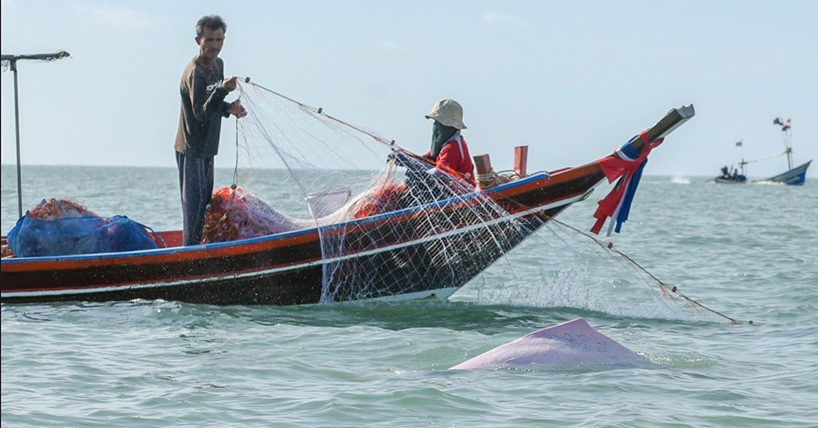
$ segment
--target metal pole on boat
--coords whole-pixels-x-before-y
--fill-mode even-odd
[[[787,155],[788,165],[788,170],[793,170],[792,159],[791,132],[791,118],[785,121],[780,117],[776,117],[773,122],[774,125],[779,125],[781,128],[784,143],[785,147],[785,152],[783,152]]]
[[[22,217],[22,204],[21,181],[21,169],[20,146],[20,136],[19,113],[17,63],[16,58],[10,62],[10,67],[13,73],[14,87],[15,126],[16,146],[16,169],[17,185],[18,207],[18,218]]]
[[[17,61],[21,59],[26,60],[54,61],[71,56],[67,51],[59,51],[55,53],[45,54],[21,55],[2,55],[2,60],[4,64],[8,61],[8,68],[13,72],[14,86],[15,125],[16,145],[16,161],[18,208],[18,218],[22,216],[21,170],[19,108],[17,65]]]

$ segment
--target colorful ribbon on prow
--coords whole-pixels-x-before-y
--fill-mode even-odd
[[[590,231],[595,234],[599,233],[607,217],[612,217],[606,236],[610,236],[614,227],[614,218],[616,223],[615,230],[619,234],[623,223],[627,220],[632,202],[650,151],[662,143],[664,139],[659,139],[653,142],[648,141],[646,129],[616,150],[616,156],[609,156],[599,160],[600,166],[607,178],[609,183],[619,178],[618,182],[608,195],[600,201],[594,217],[598,219]],[[645,144],[641,154],[630,144],[638,138]]]

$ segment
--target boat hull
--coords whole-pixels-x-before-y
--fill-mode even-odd
[[[806,172],[812,160],[789,170],[783,173],[769,178],[764,181],[768,181],[782,183],[789,185],[804,185],[806,178]]]
[[[465,227],[456,230],[450,238],[461,244],[464,254],[456,259],[458,275],[452,275],[451,265],[437,265],[428,240],[417,236],[407,239],[381,243],[376,251],[351,246],[345,254],[338,255],[347,265],[388,267],[377,289],[361,293],[362,284],[345,280],[344,288],[328,293],[324,288],[324,268],[338,261],[322,257],[321,236],[334,231],[310,229],[238,241],[130,252],[49,257],[3,258],[2,263],[2,303],[27,303],[69,301],[117,301],[139,299],[157,299],[223,305],[288,305],[364,299],[388,299],[408,295],[420,297],[449,294],[463,285],[525,239],[545,222],[572,204],[586,197],[605,177],[598,162],[580,167],[531,176],[484,192],[510,214],[484,230],[490,233],[504,233],[504,228],[523,223],[525,232],[510,235],[504,248],[483,246],[488,253],[473,257],[481,246],[475,244],[475,235],[480,229]],[[355,242],[355,234],[363,235],[386,222],[401,222],[411,231],[414,222],[425,221],[411,209],[357,221],[353,226],[337,230],[350,242]],[[180,231],[161,233],[170,242],[179,242]],[[378,279],[379,272],[370,272],[369,280]]]

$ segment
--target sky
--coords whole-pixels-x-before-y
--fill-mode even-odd
[[[256,1],[162,0],[82,1],[2,0],[2,54],[70,53],[72,57],[54,62],[18,61],[21,156],[22,165],[175,166],[173,147],[179,115],[179,82],[184,65],[197,53],[194,25],[202,15],[220,14],[229,26],[222,54],[226,75],[250,76],[255,82],[343,120],[370,129],[408,149],[424,154],[430,144],[431,124],[424,116],[438,99],[453,98],[464,106],[465,135],[473,154],[489,153],[496,170],[511,169],[514,145],[529,145],[529,171],[578,166],[606,155],[640,131],[656,123],[669,109],[693,103],[697,115],[677,130],[651,156],[645,175],[716,176],[722,166],[775,154],[785,149],[780,128],[772,123],[776,117],[791,118],[795,165],[818,157],[818,1],[692,0],[549,1],[343,0]],[[15,164],[14,79],[12,71],[2,72],[2,164]],[[749,177],[769,177],[787,169],[785,157],[750,164]],[[215,166],[229,168],[236,162],[224,145]],[[235,140],[233,126],[223,126],[222,144]],[[812,166],[807,177],[818,177],[818,166]]]

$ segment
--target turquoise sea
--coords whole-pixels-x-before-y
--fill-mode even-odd
[[[760,184],[722,185],[705,182],[710,177],[672,177],[644,176],[623,233],[604,239],[662,282],[675,285],[693,300],[742,322],[734,325],[716,317],[690,317],[666,309],[654,299],[644,283],[627,281],[621,258],[591,248],[588,238],[561,225],[543,230],[510,253],[503,265],[513,267],[514,282],[491,269],[445,301],[319,305],[289,307],[196,305],[165,301],[2,305],[2,427],[610,427],[817,427],[818,417],[818,178],[808,177],[805,187]],[[182,225],[175,168],[24,166],[23,211],[50,197],[74,199],[102,215],[122,214],[161,231]],[[654,368],[603,370],[516,370],[450,371],[446,369],[535,330],[581,317],[598,331],[654,362]],[[7,234],[18,218],[15,166],[2,165],[2,233]],[[592,226],[596,202],[609,190],[602,185],[589,199],[576,204],[558,217],[562,222],[585,232]],[[217,186],[230,184],[232,170],[217,171]],[[270,184],[263,198],[276,206],[275,185]],[[494,283],[503,283],[504,294],[492,301]]]

